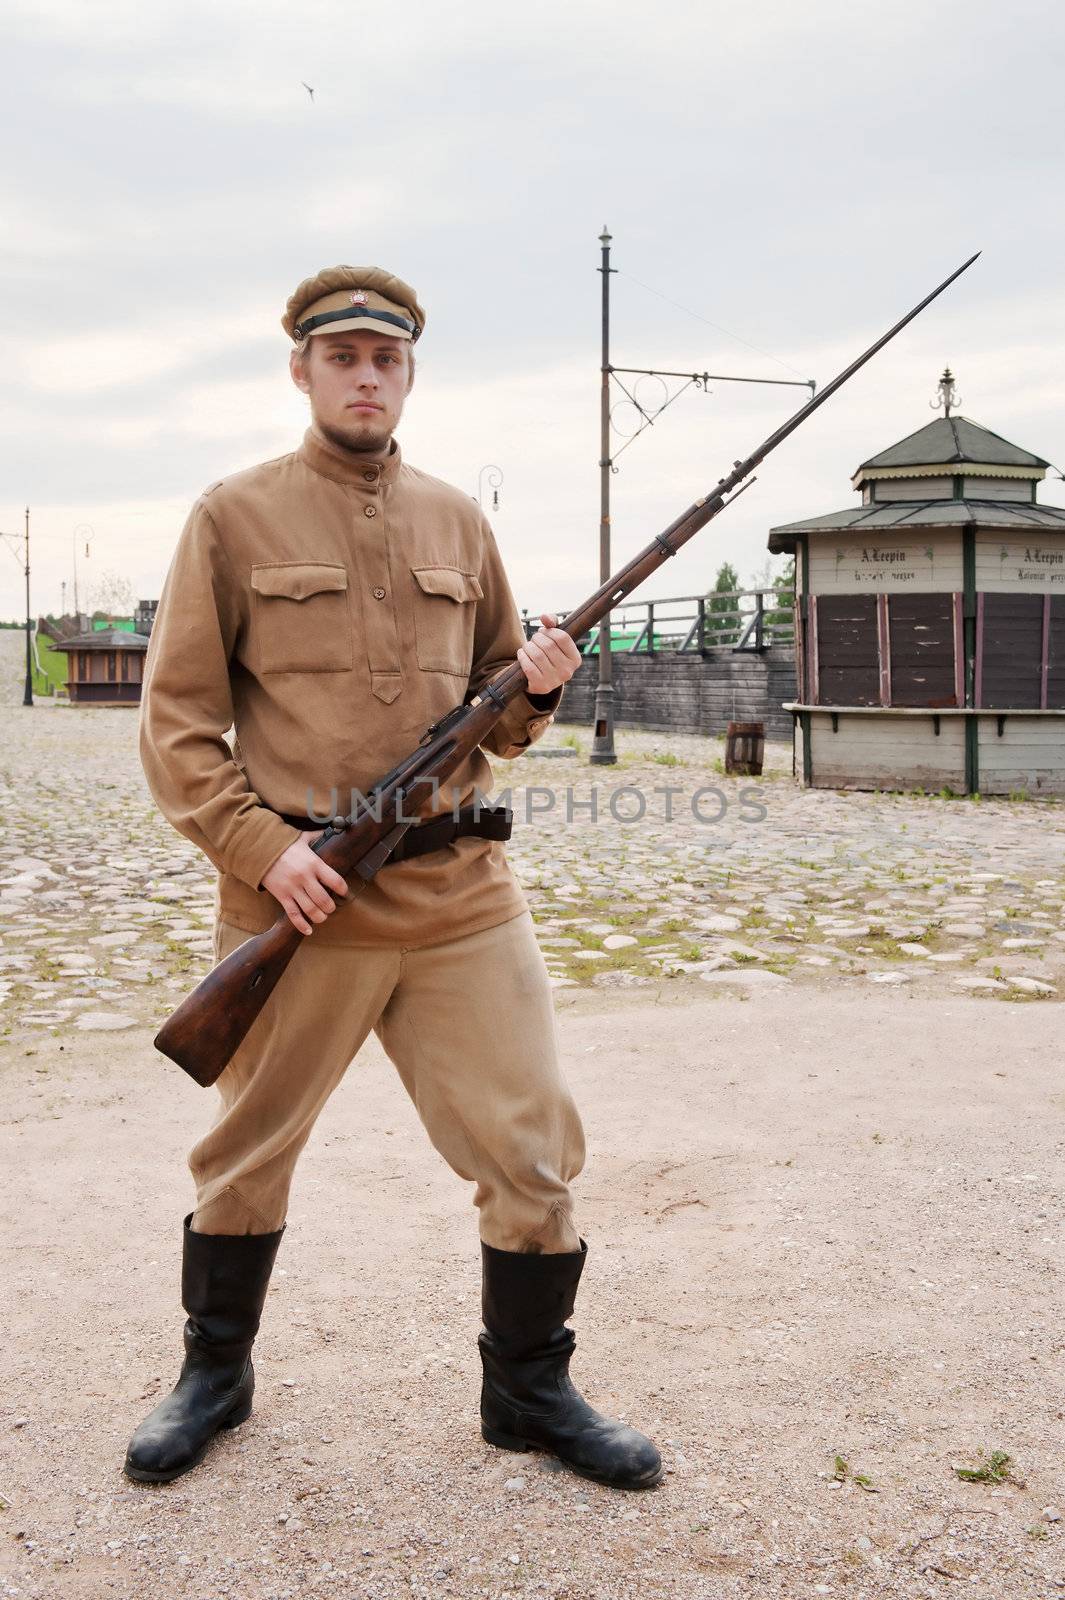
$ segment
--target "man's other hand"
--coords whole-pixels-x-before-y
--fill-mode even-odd
[[[286,849],[263,877],[262,885],[281,904],[293,926],[303,934],[310,935],[313,930],[311,924],[321,924],[336,907],[336,899],[348,898],[347,884],[342,876],[318,857],[310,847],[323,833],[325,829],[305,834]]]
[[[566,631],[558,627],[556,616],[541,614],[541,629],[518,651],[517,658],[526,676],[528,692],[536,695],[548,694],[569,680],[582,662],[582,657],[574,641]]]

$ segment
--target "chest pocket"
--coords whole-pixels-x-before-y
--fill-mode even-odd
[[[415,583],[414,608],[417,660],[421,670],[446,673],[467,678],[472,666],[476,607],[474,602],[483,597],[483,589],[475,575],[453,567],[434,566],[411,569]]]
[[[350,671],[353,661],[352,631],[348,595],[348,575],[344,566],[324,563],[282,563],[253,565],[251,570],[252,622],[258,649],[259,669],[264,673]]]

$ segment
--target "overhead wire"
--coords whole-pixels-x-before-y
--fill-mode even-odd
[[[669,304],[711,327],[720,333],[789,371],[804,382],[808,381],[799,371],[786,362],[765,351],[689,307],[636,278],[625,270],[617,268],[616,272]]]

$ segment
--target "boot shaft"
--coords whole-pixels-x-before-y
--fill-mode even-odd
[[[559,1354],[565,1348],[572,1348],[572,1335],[564,1325],[572,1314],[587,1249],[582,1239],[580,1252],[535,1254],[497,1250],[482,1241],[482,1318],[492,1347],[516,1359],[549,1347]]]
[[[272,1233],[259,1235],[212,1235],[191,1230],[191,1213],[184,1219],[182,1274],[182,1303],[190,1319],[186,1327],[186,1350],[191,1336],[193,1344],[228,1348],[251,1344],[257,1334],[271,1274],[284,1227]]]

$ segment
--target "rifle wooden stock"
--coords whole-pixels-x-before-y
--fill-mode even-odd
[[[283,913],[266,932],[253,936],[216,966],[165,1022],[154,1041],[156,1048],[184,1069],[202,1087],[214,1083],[251,1028],[267,999],[276,988],[303,936]]]
[[[458,706],[427,731],[416,750],[374,786],[368,810],[342,827],[329,827],[312,848],[342,876],[370,881],[415,817],[435,808],[437,788],[478,748],[511,701],[526,688],[526,679],[517,660],[484,685],[469,706]],[[205,1087],[213,1083],[245,1038],[304,938],[283,913],[266,932],[253,936],[217,965],[167,1020],[154,1040],[156,1047]],[[755,467],[978,258],[978,251],[794,414],[725,477],[569,615],[561,624],[573,639],[585,634],[749,485]]]

